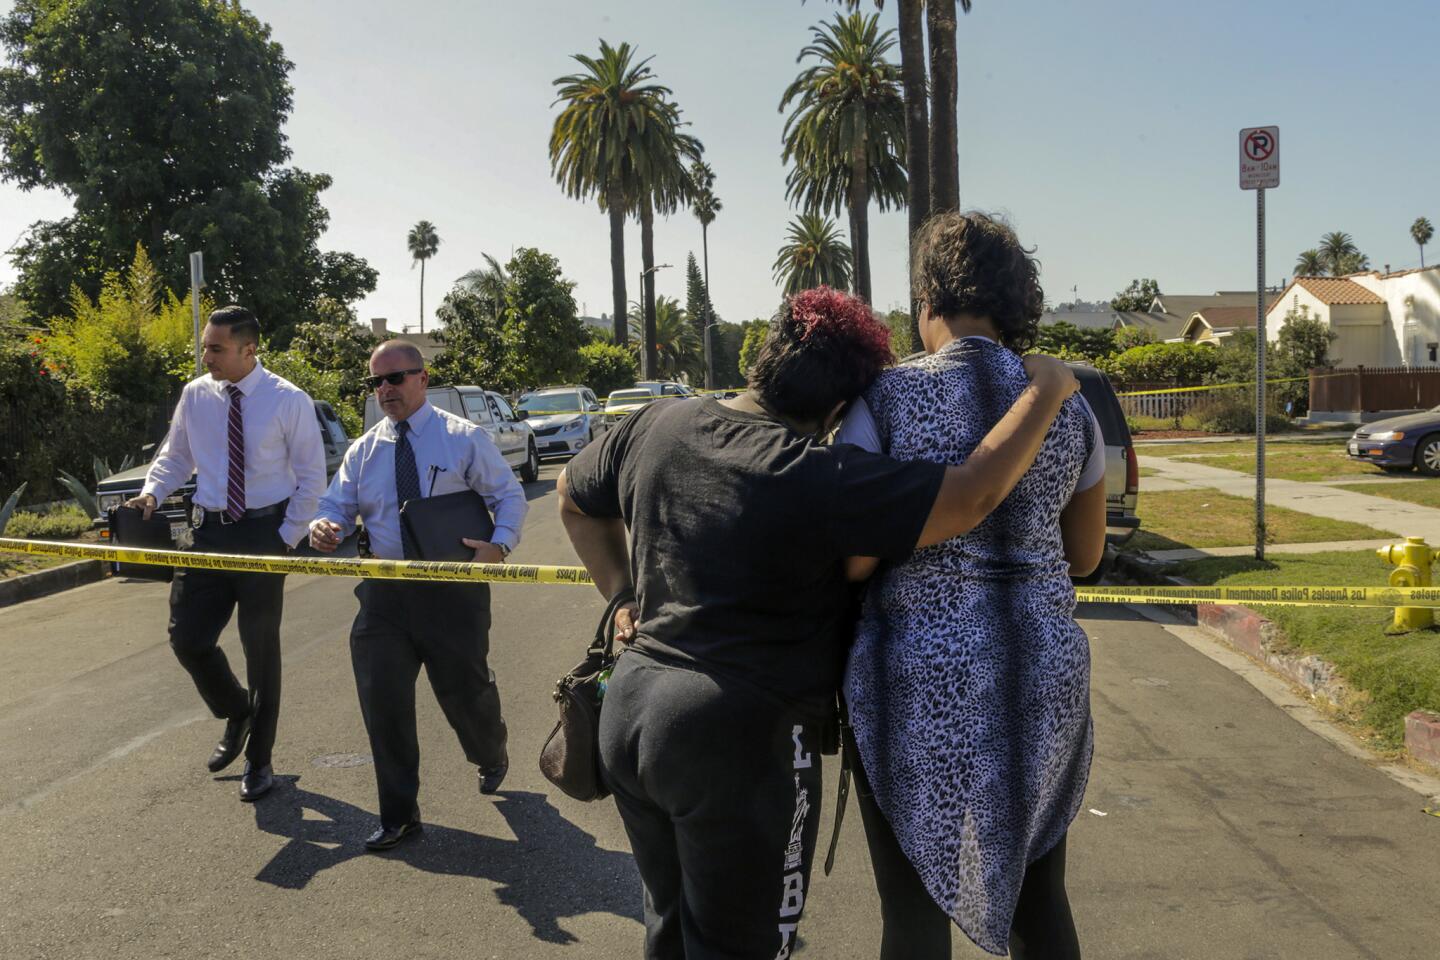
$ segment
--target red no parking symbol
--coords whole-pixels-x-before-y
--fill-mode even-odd
[[[1263,161],[1269,158],[1275,149],[1275,139],[1267,130],[1253,130],[1246,138],[1244,142],[1244,150],[1248,158],[1254,161]]]

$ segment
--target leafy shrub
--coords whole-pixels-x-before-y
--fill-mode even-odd
[[[72,506],[66,506],[42,514],[26,511],[18,511],[13,514],[4,530],[4,535],[11,538],[66,539],[72,538],[91,528],[92,520],[82,509]]]
[[[1255,434],[1255,394],[1253,390],[1233,389],[1217,391],[1215,398],[1193,414],[1202,430],[1219,433]],[[1276,409],[1273,402],[1267,403],[1266,427],[1267,433],[1285,431],[1293,428],[1290,420]]]
[[[1155,343],[1131,348],[1114,357],[1108,364],[1111,377],[1123,384],[1148,383],[1173,383],[1179,385],[1198,385],[1214,372],[1218,364],[1217,351],[1211,346],[1189,343]]]
[[[623,348],[607,342],[592,342],[581,347],[579,353],[585,365],[583,380],[598,396],[605,397],[613,390],[630,386],[636,380],[636,358],[632,353]]]

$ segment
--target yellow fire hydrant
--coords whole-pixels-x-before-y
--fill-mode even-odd
[[[1407,537],[1405,543],[1388,545],[1377,550],[1380,559],[1395,566],[1389,578],[1389,585],[1396,587],[1419,587],[1431,585],[1431,567],[1437,556],[1421,537]],[[1428,628],[1432,626],[1434,621],[1433,610],[1429,608],[1397,607],[1394,611],[1393,630],[1399,632]]]

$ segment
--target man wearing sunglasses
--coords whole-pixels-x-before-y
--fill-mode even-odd
[[[361,606],[351,630],[352,665],[374,760],[379,793],[380,827],[365,842],[371,850],[389,849],[422,829],[418,807],[419,761],[415,709],[415,685],[421,665],[469,761],[478,767],[480,794],[495,794],[508,769],[505,726],[493,673],[488,668],[490,593],[488,584],[363,579],[355,590]],[[397,560],[416,556],[401,530],[399,511],[404,501],[471,489],[482,496],[496,527],[489,542],[461,538],[474,552],[474,562],[501,563],[517,543],[528,505],[522,488],[487,432],[469,421],[437,409],[426,400],[429,377],[418,349],[405,340],[389,340],[377,347],[370,359],[370,386],[385,417],[350,447],[310,526],[310,544],[321,552],[331,552],[355,529],[357,516],[364,523],[374,555]]]
[[[185,386],[164,443],[149,469],[142,493],[125,504],[150,516],[158,504],[195,474],[196,482],[191,518],[197,552],[282,556],[302,540],[325,481],[324,450],[312,399],[297,387],[263,368],[256,358],[260,325],[251,311],[234,305],[213,311],[202,333],[203,361],[208,373]],[[171,587],[170,643],[213,715],[227,720],[224,734],[208,761],[209,771],[219,772],[245,750],[246,762],[240,784],[240,800],[253,802],[273,788],[271,757],[278,719],[281,678],[280,629],[284,575],[189,569],[176,570]],[[246,663],[248,691],[238,683],[217,640],[237,607],[239,632]]]

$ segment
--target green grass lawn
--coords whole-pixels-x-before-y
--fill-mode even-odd
[[[1308,482],[1356,476],[1383,476],[1381,469],[1365,462],[1348,459],[1342,443],[1334,440],[1268,443],[1266,447],[1266,476],[1272,478]],[[1171,458],[1254,475],[1255,446],[1252,440],[1215,443],[1184,443],[1144,445],[1136,448],[1138,455]]]
[[[1206,490],[1180,490],[1140,494],[1138,511],[1143,526],[1125,547],[1130,550],[1148,550],[1196,547],[1236,546],[1254,543],[1254,500]],[[1265,512],[1270,543],[1303,543],[1333,541],[1381,539],[1392,535],[1362,524],[1311,515],[1281,507],[1269,506]]]
[[[1139,476],[1143,477],[1160,475],[1161,471],[1152,467],[1139,467]]]
[[[0,551],[0,580],[45,569],[67,563],[74,562],[73,558],[47,556],[13,552]]]
[[[1429,507],[1440,507],[1440,478],[1429,478],[1421,480],[1399,481],[1382,484],[1357,484],[1335,485],[1339,489],[1413,503]]]
[[[1393,616],[1389,608],[1309,607],[1276,607],[1249,605],[1278,624],[1284,632],[1286,645],[1295,652],[1318,655],[1335,666],[1350,686],[1361,694],[1356,703],[1344,705],[1348,718],[1372,729],[1383,748],[1395,750],[1403,745],[1405,715],[1416,709],[1440,710],[1440,630],[1431,629],[1393,636],[1385,634]],[[1165,572],[1204,584],[1245,585],[1387,585],[1390,567],[1368,550],[1281,556],[1262,562],[1247,558],[1209,558],[1170,565]]]

